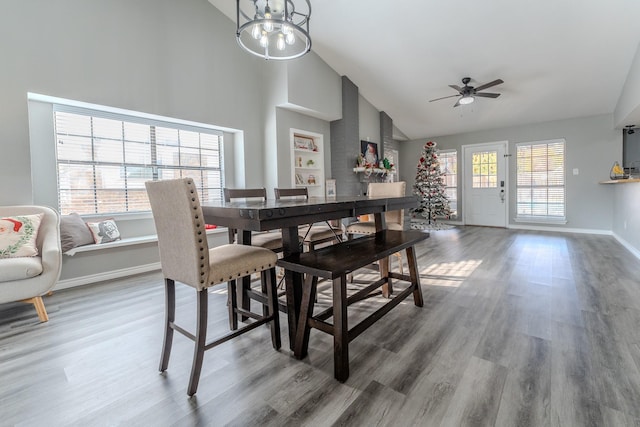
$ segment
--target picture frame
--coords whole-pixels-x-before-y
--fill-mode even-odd
[[[327,179],[325,182],[325,193],[327,198],[335,198],[336,196],[336,180],[334,179]]]
[[[361,140],[361,148],[360,152],[365,160],[365,164],[371,165],[377,168],[380,160],[378,148],[378,144],[374,142]]]
[[[307,150],[317,152],[318,150],[313,138],[304,135],[294,134],[294,148],[296,149]]]

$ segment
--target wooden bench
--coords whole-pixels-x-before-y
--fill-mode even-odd
[[[344,242],[310,252],[292,255],[278,260],[277,264],[285,269],[305,274],[300,314],[296,331],[294,354],[296,358],[301,359],[307,355],[310,329],[315,328],[334,336],[334,377],[343,383],[349,377],[349,360],[348,344],[407,297],[413,293],[414,304],[419,307],[423,307],[423,300],[416,260],[414,245],[428,238],[428,234],[418,230],[402,231],[385,230],[372,235]],[[392,297],[388,302],[349,330],[346,310],[349,305],[367,298],[377,288],[390,286],[392,278],[410,282],[410,286]],[[353,294],[347,298],[347,274],[376,261],[380,261],[381,278]],[[313,314],[318,278],[332,279],[333,306],[315,315]],[[409,276],[388,271],[388,256],[403,250],[406,251],[409,268]],[[325,321],[333,316],[333,324]]]

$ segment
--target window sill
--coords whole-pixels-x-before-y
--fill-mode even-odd
[[[558,218],[536,217],[517,217],[513,219],[517,223],[527,223],[546,224],[559,225],[563,225],[567,224],[566,218]]]

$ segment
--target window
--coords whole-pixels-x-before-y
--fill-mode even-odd
[[[565,220],[565,140],[553,140],[540,142],[517,144],[517,218],[524,219]]]
[[[221,200],[224,185],[222,157],[222,132],[210,129],[117,114],[60,106],[54,106],[59,209],[61,213],[100,214],[133,212],[150,210],[144,181],[185,177],[193,178],[202,201]]]
[[[441,170],[444,174],[445,193],[449,201],[452,217],[457,217],[457,151],[440,151],[438,155]]]
[[[497,151],[487,151],[481,152],[473,153],[472,162],[472,188],[497,188]]]

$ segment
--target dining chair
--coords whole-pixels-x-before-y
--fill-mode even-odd
[[[173,338],[173,331],[177,331],[195,342],[194,354],[187,393],[191,396],[196,394],[205,351],[265,324],[270,325],[272,345],[277,351],[281,346],[279,318],[277,307],[275,269],[277,255],[271,250],[247,245],[227,244],[209,249],[203,214],[196,188],[191,177],[173,180],[149,181],[145,183],[157,232],[161,266],[165,284],[165,330],[159,370],[163,373],[168,367]],[[228,287],[228,314],[231,319],[242,313],[255,321],[207,343],[208,288],[225,282]],[[260,272],[266,311],[261,315],[239,308],[236,298],[236,280]],[[195,288],[197,295],[196,333],[191,333],[175,323],[175,281]]]
[[[367,195],[370,197],[385,196],[404,196],[406,189],[406,182],[402,181],[390,183],[368,183]],[[376,230],[374,219],[365,221],[358,221],[347,226],[345,232],[349,241],[356,235],[366,235],[375,234]],[[404,210],[398,210],[385,213],[385,218],[386,228],[390,230],[396,230],[400,231],[404,230]],[[399,252],[394,255],[398,261],[400,273],[403,274],[402,254]],[[373,217],[371,214],[369,218]]]
[[[317,246],[325,243],[342,241],[342,228],[340,227],[331,225],[327,220],[324,224],[314,224],[304,225],[299,227],[299,232],[303,242],[310,251],[314,250]],[[276,200],[279,200],[284,197],[289,198],[299,198],[308,199],[308,189],[305,187],[297,188],[274,188]]]
[[[275,252],[282,252],[283,248],[282,243],[282,233],[279,231],[269,231],[267,232],[262,232],[252,233],[251,240],[251,245],[264,248],[269,249]],[[267,197],[265,188],[237,189],[224,188],[223,190],[225,202],[230,202],[236,199],[258,199],[262,201],[266,201]],[[229,227],[229,243],[232,243],[236,241],[237,230]]]

